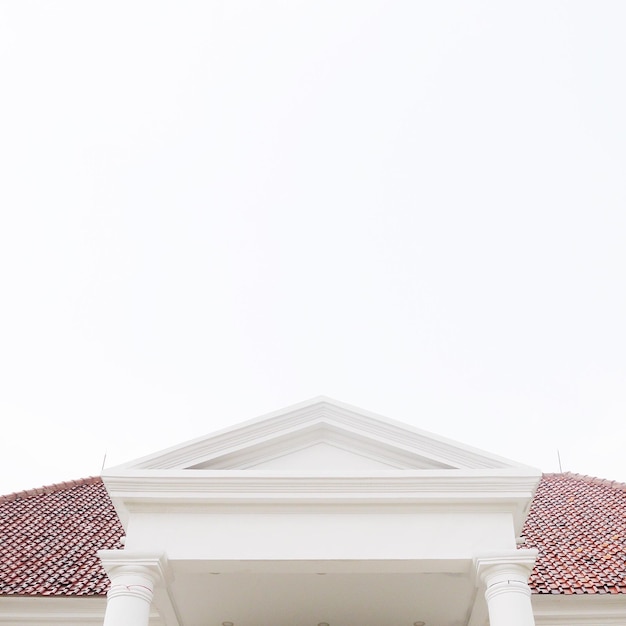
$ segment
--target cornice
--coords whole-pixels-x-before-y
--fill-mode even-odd
[[[39,626],[43,624],[73,626],[102,626],[106,608],[106,598],[93,596],[69,597],[14,596],[0,596],[0,625],[13,626]],[[163,626],[163,622],[155,611],[150,615],[150,626]]]
[[[490,494],[502,498],[531,497],[540,479],[540,474],[529,472],[495,470],[478,472],[449,470],[381,471],[362,473],[331,474],[322,472],[316,473],[286,473],[255,470],[198,470],[164,471],[137,470],[121,473],[106,473],[102,478],[111,496],[123,496],[141,498],[162,494],[174,499],[194,496],[209,499],[218,494],[237,496],[272,494],[296,498],[301,495],[338,495],[367,494],[386,497],[393,494],[416,498],[444,496],[480,494],[486,496]]]
[[[523,467],[506,459],[487,453],[363,410],[325,398],[319,398],[249,421],[232,428],[182,444],[122,466],[117,469],[182,469],[211,463],[229,455],[236,463],[237,455],[242,455],[244,463],[251,449],[256,447],[271,446],[282,438],[297,437],[315,429],[325,428],[370,441],[376,445],[396,449],[400,455],[406,454],[427,460],[435,466],[475,469]]]
[[[106,475],[102,478],[124,525],[131,511],[158,503],[164,511],[175,506],[178,511],[223,504],[254,506],[265,504],[300,504],[309,506],[367,504],[385,505],[406,504],[435,507],[439,510],[451,510],[461,504],[476,511],[497,509],[510,512],[514,519],[516,532],[520,532],[540,476],[534,471],[510,470],[459,471],[453,470],[387,471],[340,475],[318,474],[290,474],[262,471],[216,471],[204,470],[170,471],[138,470]]]
[[[553,596],[534,595],[531,597],[536,626],[623,626],[626,622],[626,594],[560,595]]]
[[[390,469],[452,469],[452,466],[416,453],[415,449],[408,446],[396,444],[392,445],[387,441],[365,437],[358,431],[353,432],[329,422],[318,422],[310,425],[298,431],[291,430],[263,443],[248,446],[208,459],[189,467],[189,469],[249,469],[260,463],[288,454],[318,443],[324,443],[336,446],[342,449],[388,465]]]

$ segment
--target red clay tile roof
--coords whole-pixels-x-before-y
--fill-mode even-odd
[[[96,556],[97,549],[121,549],[120,539],[124,532],[101,479],[94,477],[0,497],[0,595],[105,595],[110,583]],[[568,474],[545,474],[540,483],[524,528],[525,547],[536,547],[539,551],[537,563],[529,581],[534,594],[609,594],[626,593],[626,484]]]
[[[530,579],[530,586],[535,594],[613,594],[626,593],[626,484],[568,473],[562,474],[544,474],[536,492],[522,535],[527,539],[524,547],[536,547],[539,551],[537,562]]]
[[[124,532],[104,485],[99,477],[91,477],[0,497],[0,595],[42,595],[46,596],[103,595],[108,591],[109,581],[95,553],[101,549],[118,549]]]

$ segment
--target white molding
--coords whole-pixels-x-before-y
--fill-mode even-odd
[[[175,563],[174,567],[188,574],[204,574],[208,573],[229,574],[309,574],[369,574],[445,574],[453,576],[464,576],[469,574],[471,562],[464,558],[439,558],[435,559],[343,559],[321,560],[303,559],[281,560],[242,560],[238,559],[228,560],[193,560],[185,559]]]
[[[239,463],[248,463],[251,455],[256,458],[262,458],[264,448],[270,456],[275,453],[273,446],[281,447],[283,438],[297,439],[316,429],[326,430],[336,436],[341,432],[360,447],[384,450],[393,457],[393,449],[398,459],[411,460],[419,466],[430,465],[463,469],[518,468],[526,467],[512,461],[409,426],[352,406],[327,398],[319,397],[297,405],[283,409],[219,432],[168,449],[118,467],[112,470],[171,469],[183,469],[216,463],[227,458],[228,467],[235,467]]]
[[[543,595],[537,593],[531,597],[536,626],[624,626],[626,622],[626,594]]]
[[[143,510],[165,504],[178,510],[192,510],[213,505],[232,504],[255,506],[266,504],[343,504],[347,506],[357,504],[411,504],[434,509],[453,511],[456,506],[467,510],[494,510],[510,512],[513,518],[516,533],[520,532],[540,476],[534,472],[517,469],[470,471],[447,470],[385,471],[338,475],[308,473],[292,475],[256,470],[231,471],[227,470],[163,471],[150,470],[120,471],[102,477],[124,526],[132,510]]]
[[[298,430],[292,430],[260,444],[248,446],[226,454],[221,454],[196,464],[187,469],[249,469],[260,463],[273,460],[286,454],[293,453],[319,443],[325,443],[346,451],[389,465],[391,469],[434,469],[451,468],[451,466],[416,454],[414,450],[405,446],[394,445],[364,437],[357,431],[352,432],[327,422],[314,424]]]
[[[330,503],[391,505],[399,503],[448,508],[461,505],[477,510],[497,507],[513,514],[516,534],[520,531],[541,475],[540,471],[440,437],[339,402],[321,397],[271,414],[121,466],[104,470],[102,477],[123,524],[127,527],[130,511],[158,504],[172,506],[180,509],[228,503],[249,505],[291,503],[322,505]],[[330,468],[326,471],[261,470],[253,467],[316,444],[325,443],[392,467],[388,469],[350,472]]]
[[[106,597],[102,596],[47,597],[35,596],[0,596],[0,625],[15,626],[48,626],[52,625],[83,626],[102,626],[106,608]],[[166,626],[157,612],[153,611],[150,617],[150,626]]]
[[[540,476],[533,472],[523,472],[511,470],[462,471],[448,470],[417,470],[352,472],[340,474],[325,472],[285,473],[262,470],[231,470],[157,471],[143,470],[130,473],[118,472],[104,475],[103,480],[112,493],[145,494],[162,493],[174,498],[198,495],[210,500],[217,494],[258,494],[279,494],[296,497],[308,494],[329,495],[334,493],[343,494],[378,494],[386,500],[392,494],[403,494],[421,499],[427,494],[436,497],[440,494],[466,494],[470,495],[491,493],[511,497],[532,494]]]

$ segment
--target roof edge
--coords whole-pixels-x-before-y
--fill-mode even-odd
[[[49,494],[79,486],[99,483],[103,482],[101,476],[92,476],[84,478],[60,482],[40,487],[28,489],[0,496],[0,503],[17,500],[21,500],[40,495]]]
[[[590,484],[601,485],[626,492],[626,483],[624,482],[596,477],[588,475],[571,472],[553,472],[551,473],[543,473],[543,476],[547,478],[556,477],[563,477],[576,480]]]

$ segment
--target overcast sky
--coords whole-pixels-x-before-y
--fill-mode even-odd
[[[566,470],[626,481],[626,4],[622,2],[353,1],[322,0],[165,2],[139,1],[0,0],[0,494],[100,473],[104,458],[109,467],[321,393],[548,471],[558,471],[557,449]]]

